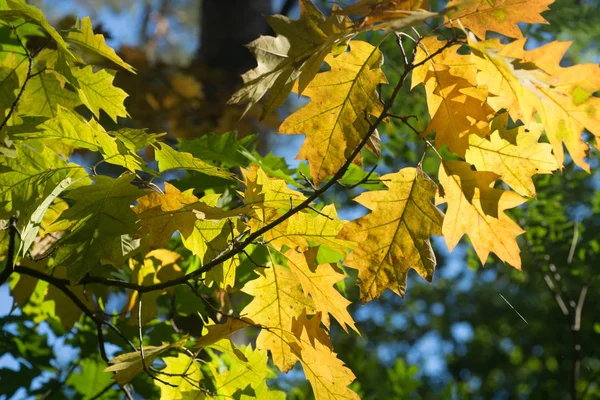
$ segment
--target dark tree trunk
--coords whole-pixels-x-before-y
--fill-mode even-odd
[[[271,0],[203,0],[202,5],[200,26],[201,26],[200,38],[199,61],[212,70],[219,71],[221,83],[226,85],[230,92],[241,84],[241,74],[257,64],[245,45],[270,31],[264,16],[272,14]]]

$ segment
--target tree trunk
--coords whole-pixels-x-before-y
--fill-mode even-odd
[[[204,65],[215,71],[219,71],[221,87],[230,93],[241,84],[240,75],[256,65],[254,58],[245,46],[248,43],[269,32],[269,27],[264,17],[272,14],[271,0],[203,0],[201,14],[200,48],[198,55],[199,61]]]

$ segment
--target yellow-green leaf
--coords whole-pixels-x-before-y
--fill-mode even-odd
[[[500,131],[494,131],[489,140],[473,135],[469,135],[469,147],[465,160],[475,166],[478,171],[488,171],[496,173],[516,192],[523,196],[536,197],[535,187],[531,176],[537,174],[549,174],[558,168],[556,160],[552,153],[551,144],[538,142],[543,130],[542,124],[532,123],[528,125],[516,128],[511,132],[507,132],[502,135]]]
[[[135,73],[135,69],[119,57],[114,50],[105,43],[104,38],[102,34],[94,34],[92,24],[89,17],[86,17],[76,22],[76,30],[72,30],[68,35],[67,40],[84,50],[101,56],[111,61],[132,73]]]

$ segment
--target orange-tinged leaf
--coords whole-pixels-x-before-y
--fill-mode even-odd
[[[584,160],[588,153],[590,147],[580,139],[585,128],[596,136],[600,138],[600,100],[592,95],[600,89],[600,69],[597,65],[587,64],[564,68],[560,67],[559,63],[567,47],[564,43],[554,42],[530,51],[523,51],[524,40],[514,42],[505,46],[495,39],[484,42],[470,43],[474,59],[480,69],[477,80],[482,84],[489,83],[490,97],[487,102],[496,110],[506,108],[513,120],[521,120],[526,124],[534,121],[534,111],[538,114],[559,165],[564,163],[564,144],[576,164],[589,172],[589,166]]]
[[[531,177],[536,174],[549,174],[558,168],[556,160],[552,153],[551,144],[538,142],[544,127],[540,124],[532,123],[527,126],[521,126],[503,134],[499,131],[494,131],[489,140],[473,135],[469,135],[469,147],[465,160],[475,166],[478,171],[488,171],[497,173],[511,188],[521,195],[531,197],[536,197],[535,187]]]
[[[290,250],[284,254],[288,261],[288,265],[292,271],[298,278],[306,296],[312,298],[316,310],[323,313],[325,326],[330,326],[327,316],[329,314],[335,318],[345,330],[349,327],[358,332],[353,320],[347,310],[347,308],[351,303],[338,292],[334,285],[345,278],[345,274],[339,271],[337,267],[333,264],[328,264],[316,265],[316,255],[318,248],[315,247],[305,253],[301,253],[294,250]]]
[[[445,161],[441,164],[438,176],[439,180],[441,197],[448,205],[442,229],[448,248],[452,250],[464,234],[468,235],[475,250],[481,261],[485,263],[490,252],[495,253],[500,259],[518,269],[521,268],[520,250],[515,237],[525,232],[503,212],[508,209],[513,208],[523,203],[525,199],[513,192],[491,188],[498,176],[491,172],[472,171],[468,163],[460,161]]]
[[[433,119],[422,134],[422,138],[432,132],[436,131],[435,144],[438,149],[446,145],[452,151],[463,158],[469,142],[468,138],[471,134],[486,138],[490,134],[488,121],[495,111],[487,104],[488,96],[488,91],[485,85],[477,86],[477,68],[469,56],[456,54],[460,46],[456,45],[448,48],[428,62],[414,71],[412,78],[412,87],[422,82],[425,87],[429,113]],[[443,47],[445,43],[434,38],[427,38],[417,51],[416,60],[423,60],[429,55]]]
[[[329,55],[324,59],[330,66],[332,70],[318,74],[302,94],[311,98],[311,102],[284,120],[278,132],[282,134],[306,134],[306,139],[298,155],[297,159],[305,159],[309,162],[311,174],[317,184],[340,169],[346,160],[357,147],[370,127],[367,118],[371,115],[378,115],[383,109],[376,90],[378,85],[388,83],[381,69],[383,58],[382,53],[377,48],[366,42],[352,40],[349,51],[336,56]],[[371,143],[371,150],[377,149],[378,141]],[[361,164],[360,156],[355,163]]]
[[[473,87],[464,79],[452,77],[447,71],[436,71],[435,75],[443,85],[437,87],[433,94],[434,98],[438,96],[441,100],[437,109],[425,131],[421,133],[421,137],[426,137],[430,132],[435,132],[435,145],[438,149],[446,145],[452,151],[464,158],[469,142],[469,136],[475,136],[486,137],[489,133],[489,118],[494,115],[494,111],[487,103],[488,92],[485,86]]]
[[[270,351],[275,365],[284,372],[289,371],[298,360],[289,344],[292,328],[292,319],[297,317],[306,311],[310,314],[315,314],[313,301],[305,296],[300,289],[296,276],[288,268],[278,265],[272,265],[267,268],[258,270],[259,278],[249,282],[244,286],[243,292],[255,297],[240,313],[258,324],[270,328],[261,330],[256,343],[257,348]]]
[[[515,38],[522,38],[523,34],[519,28],[517,23],[548,23],[540,14],[544,11],[548,10],[548,5],[554,2],[554,0],[453,0],[448,3],[448,9],[456,8],[448,12],[447,16],[451,19],[460,19],[463,26],[469,29],[481,39],[485,39],[486,32],[491,31]]]
[[[362,29],[369,28],[374,30],[381,29],[401,30],[401,29],[419,24],[430,18],[436,17],[438,14],[427,11],[429,8],[428,0],[360,0],[355,3],[340,10],[334,10],[334,14],[345,15],[358,15],[362,17],[355,23]]]
[[[218,220],[223,218],[236,216],[237,211],[226,211],[219,208],[210,206],[200,200],[192,194],[192,190],[181,192],[174,186],[165,181],[165,194],[153,192],[137,200],[137,204],[133,209],[140,219],[140,224],[142,228],[142,233],[150,233],[149,245],[151,249],[165,247],[175,231],[179,231],[185,238],[191,235],[197,220]]]
[[[360,281],[361,301],[364,303],[381,296],[386,289],[390,289],[403,297],[406,287],[406,277],[409,269],[413,268],[424,278],[431,281],[436,263],[429,239],[432,234],[441,235],[443,215],[432,203],[435,197],[436,187],[432,180],[419,169],[405,168],[396,173],[385,175],[380,178],[389,190],[365,192],[354,200],[373,211],[369,214],[346,225],[340,233],[340,238],[351,238],[358,243],[358,247],[350,253],[343,264],[359,270],[358,276]]]

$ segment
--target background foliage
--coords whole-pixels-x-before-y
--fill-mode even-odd
[[[510,214],[527,233],[520,238],[523,272],[492,262],[483,269],[470,247],[461,245],[449,255],[442,241],[435,241],[439,267],[430,286],[410,273],[406,299],[387,293],[377,301],[360,306],[354,271],[336,287],[353,302],[349,310],[363,336],[343,334],[334,322],[331,335],[335,352],[357,377],[350,387],[365,398],[545,398],[551,392],[557,397],[597,398],[600,360],[595,347],[600,329],[597,310],[598,284],[594,284],[600,201],[597,194],[596,152],[588,158],[593,174],[584,173],[568,157],[563,172],[535,178],[537,197]],[[218,207],[234,208],[238,185],[226,181],[227,173],[216,169],[259,164],[271,177],[279,177],[308,194],[311,189],[298,170],[310,177],[307,165],[290,161],[293,155],[268,134],[299,102],[291,99],[281,110],[259,122],[264,105],[260,104],[239,120],[244,109],[224,104],[240,83],[234,78],[252,66],[252,60],[227,68],[227,60],[210,59],[211,41],[204,41],[195,57],[191,46],[179,46],[180,37],[208,36],[216,28],[205,23],[198,3],[151,2],[107,5],[105,11],[94,10],[94,5],[77,4],[99,14],[118,11],[127,6],[140,18],[139,37],[120,49],[119,55],[97,58],[81,53],[90,64],[115,67],[108,60],[137,68],[136,76],[120,71],[111,89],[112,73],[90,68],[73,77],[42,73],[31,79],[29,91],[49,87],[44,104],[36,97],[20,99],[18,114],[69,119],[74,108],[88,119],[94,114],[109,133],[110,143],[77,145],[67,141],[56,145],[45,141],[52,124],[36,137],[40,120],[22,118],[28,130],[15,130],[12,122],[1,133],[11,139],[26,138],[35,150],[42,144],[84,166],[94,166],[97,173],[117,178],[123,169],[136,170],[154,155],[159,163],[147,165],[160,171],[167,180],[176,179],[171,190],[182,204],[192,204],[202,197],[210,206],[213,193],[222,193]],[[119,398],[125,395],[102,370],[107,366],[98,354],[98,325],[84,315],[54,286],[13,280],[13,306],[2,319],[3,351],[0,387],[7,398],[33,396],[49,398],[92,398],[108,387],[102,398]],[[155,295],[144,308],[144,344],[147,349],[182,338],[173,329],[196,336],[202,335],[202,316],[220,319],[217,310],[242,310],[251,298],[224,295],[181,286]],[[595,2],[557,1],[544,16],[551,24],[522,26],[534,47],[552,40],[575,40],[561,65],[597,62],[598,26]],[[182,271],[190,272],[214,256],[211,249],[203,250],[206,258],[193,257],[180,238],[158,244],[174,252],[150,254],[111,276],[146,285],[179,277]],[[90,301],[85,292],[93,291],[107,321],[118,329],[101,328],[109,359],[127,349],[116,330],[134,342],[138,338],[136,297],[124,290],[104,294],[91,283],[78,295],[82,302]],[[364,156],[367,166],[376,164],[379,175],[416,165],[427,146],[400,120],[392,120],[382,128],[383,157]],[[239,360],[264,357],[246,347],[244,357],[233,347],[199,355],[208,363],[188,375],[233,373]],[[382,189],[376,183],[349,190],[336,186],[322,198],[325,204],[333,202],[344,211],[343,219],[354,219],[367,212],[348,200],[365,189]],[[392,114],[427,116],[424,90],[404,88],[391,110]],[[38,189],[47,198],[61,197],[70,205],[82,202],[93,210],[95,200],[76,188],[87,183],[74,172],[64,195],[49,184]],[[131,394],[145,398],[166,397],[176,376],[163,376],[164,383],[150,384],[149,374],[140,373],[132,380]],[[312,392],[299,369],[269,382],[293,398],[312,398]],[[397,82],[403,69],[403,57],[392,39],[380,45],[386,59],[382,68],[391,83]],[[269,262],[269,254],[251,246],[248,255],[241,255],[237,275],[240,283],[250,281],[258,265]],[[160,138],[135,131],[142,128],[170,134],[161,140],[212,164],[190,163],[168,157],[170,147],[156,144],[152,151],[139,150]],[[117,105],[91,99],[92,91],[72,83],[102,76],[102,90],[112,91]],[[3,66],[21,45],[13,31],[5,26],[2,31]],[[18,28],[25,46],[32,51],[45,44],[45,38],[27,24]],[[256,5],[256,28],[237,40],[244,44],[269,31],[260,16],[271,4]],[[63,11],[49,2],[39,5],[61,28],[70,29],[75,20],[61,15]],[[176,373],[186,367],[175,352],[154,365]],[[128,232],[125,219],[120,226],[98,220],[102,231],[115,236]],[[124,185],[118,196],[135,200],[141,192],[119,178],[113,184]],[[67,207],[56,200],[45,214],[45,227]],[[62,74],[61,60],[41,51],[39,59]],[[366,175],[353,166],[342,182],[353,185]],[[433,157],[425,158],[422,170],[433,176],[438,167]],[[361,34],[359,38],[379,45],[379,32]],[[45,267],[23,258],[20,265],[40,272]],[[51,235],[42,231],[35,244],[43,254],[44,237],[50,242]],[[67,222],[76,223],[81,214],[71,210],[77,218],[64,218],[55,230],[61,231]],[[297,12],[292,2],[276,5],[276,11]],[[248,330],[236,343],[254,343],[253,330]],[[79,132],[98,128],[86,126],[77,118],[71,121]],[[92,249],[91,254],[112,249],[115,240]],[[427,129],[428,118],[421,117],[413,126],[420,131]],[[236,11],[251,21],[253,15],[241,5]],[[63,161],[55,160],[35,167],[42,171]],[[236,227],[221,226],[225,233],[224,245]],[[3,232],[4,255],[7,251],[10,229]],[[178,191],[194,188],[195,199]],[[239,131],[218,136],[202,134],[235,130]],[[90,21],[100,33],[111,27],[98,27],[94,17]],[[382,87],[382,98],[388,98],[392,88]],[[273,371],[263,369],[259,377],[275,376]],[[83,245],[75,238],[66,244],[79,248]],[[61,280],[66,273],[57,268],[53,275]],[[123,93],[118,87],[131,95],[122,107]],[[89,263],[85,255],[71,265]],[[146,180],[154,173],[148,169],[140,175]],[[20,202],[31,193],[15,193]],[[267,395],[255,386],[253,396]],[[64,91],[65,80],[76,89]],[[270,148],[288,160],[267,153]],[[121,212],[127,211],[129,202],[121,203]],[[33,218],[34,207],[23,211]],[[185,176],[174,168],[185,166]],[[226,280],[222,273],[210,279]],[[262,131],[258,140],[249,134]],[[444,6],[433,2],[432,11]],[[126,313],[126,320],[112,313]],[[62,257],[60,249],[51,259]],[[573,371],[579,359],[580,372]],[[128,112],[133,118],[120,120]],[[221,18],[236,18],[222,13]]]

